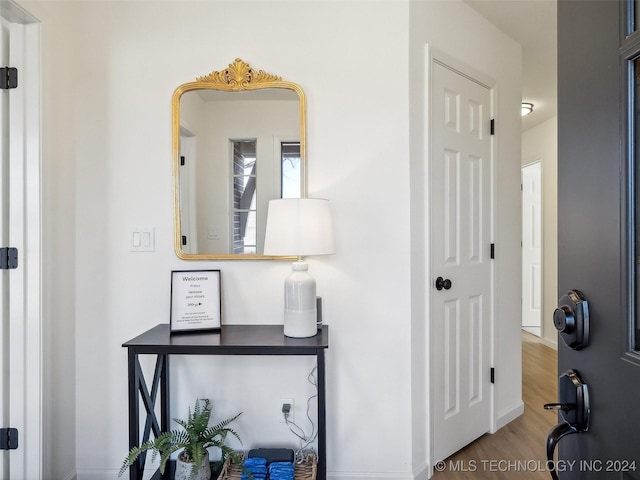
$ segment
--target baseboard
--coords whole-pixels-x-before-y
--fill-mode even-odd
[[[541,337],[541,330],[542,330],[540,326],[532,327],[526,326],[522,326],[522,330],[526,331],[526,332],[539,338]]]
[[[393,472],[387,473],[359,472],[329,472],[327,474],[327,479],[334,480],[369,480],[373,479],[384,480],[415,480],[416,477],[410,473],[397,473]]]
[[[553,340],[544,337],[540,337],[540,342],[544,345],[557,351],[558,349],[557,339]]]
[[[498,414],[496,421],[496,431],[506,425],[520,416],[524,413],[524,403],[521,401],[508,409],[503,411]]]
[[[428,464],[424,463],[419,467],[415,469],[414,470],[413,475],[413,479],[416,480],[428,480],[430,471],[429,466]]]

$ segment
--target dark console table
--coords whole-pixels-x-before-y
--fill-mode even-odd
[[[291,338],[283,336],[283,325],[224,325],[219,332],[211,332],[170,334],[169,324],[160,324],[121,345],[128,349],[129,440],[129,449],[140,445],[149,439],[152,432],[156,436],[170,428],[170,394],[169,361],[170,355],[315,355],[317,360],[318,414],[318,480],[326,480],[326,418],[325,395],[325,367],[324,352],[328,345],[329,331],[326,325],[312,338]],[[150,384],[145,380],[139,361],[139,355],[157,355],[154,375]],[[130,469],[130,480],[138,480],[142,478],[146,455],[142,454]],[[140,438],[140,400],[142,400],[146,413],[142,438]],[[156,417],[155,408],[159,401],[160,420]],[[161,478],[157,471],[153,478]]]

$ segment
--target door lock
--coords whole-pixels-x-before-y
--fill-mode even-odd
[[[450,279],[442,279],[444,278],[440,276],[436,278],[435,284],[435,288],[439,291],[443,289],[448,290],[451,288],[452,284]]]
[[[552,466],[550,472],[552,479],[558,480],[558,476],[553,465],[554,452],[557,445],[561,439],[570,434],[586,432],[589,428],[590,418],[590,410],[589,391],[588,386],[575,370],[568,370],[559,377],[558,392],[559,403],[544,404],[544,408],[548,410],[558,410],[561,421],[549,432],[546,443],[546,447],[548,464]]]
[[[566,345],[575,350],[579,350],[585,347],[589,344],[589,315],[588,302],[582,293],[576,290],[572,290],[563,296],[559,302],[560,306],[555,309],[553,316],[554,325]]]

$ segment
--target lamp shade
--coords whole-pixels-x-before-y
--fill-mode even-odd
[[[294,199],[271,199],[268,209],[264,250],[264,255],[285,256],[296,256],[325,255],[335,253],[332,222],[329,201],[325,199],[314,199],[310,198]]]

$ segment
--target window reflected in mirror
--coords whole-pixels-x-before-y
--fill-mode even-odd
[[[256,200],[257,172],[257,155],[256,140],[242,140],[233,142],[233,176],[232,180],[233,200],[233,254],[254,254],[257,250],[256,212],[257,204]]]
[[[281,142],[281,198],[300,198],[302,195],[302,177],[300,151],[300,142]]]

